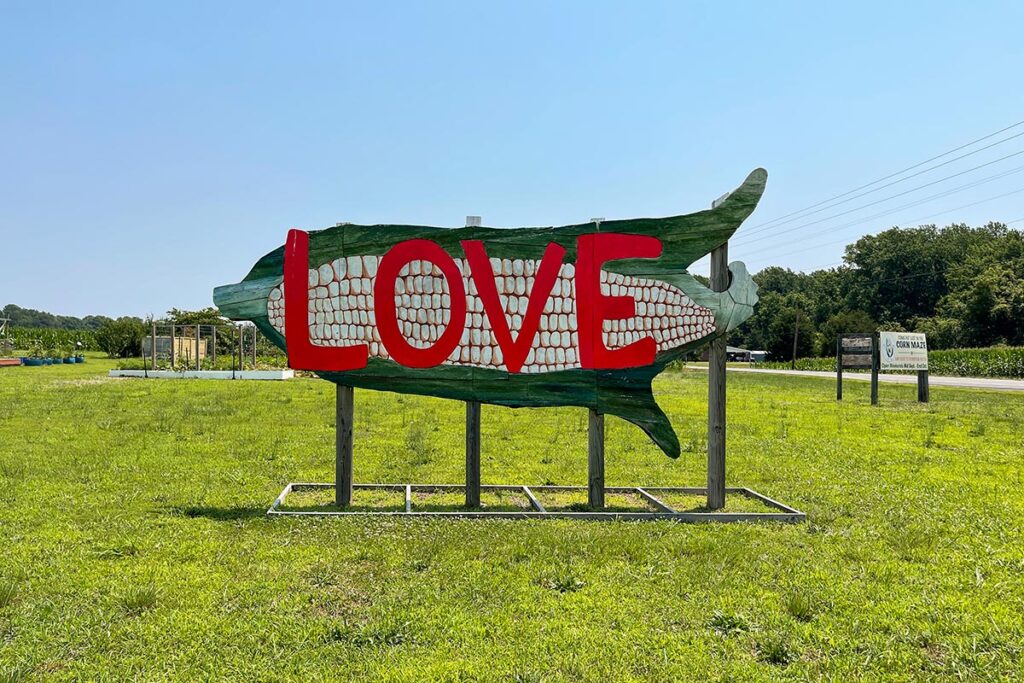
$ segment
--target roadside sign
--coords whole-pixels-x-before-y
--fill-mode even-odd
[[[841,401],[843,397],[843,371],[847,369],[871,369],[871,405],[878,404],[878,377],[880,371],[916,371],[918,382],[918,402],[929,402],[929,384],[926,335],[919,333],[895,332],[840,334],[837,340],[836,370],[837,374],[836,398]]]
[[[880,370],[908,370],[919,371],[928,370],[928,359],[926,335],[922,333],[894,332],[880,332]]]
[[[836,397],[838,401],[843,399],[843,369],[871,369],[871,404],[877,404],[878,398],[878,373],[876,336],[871,333],[840,334],[837,341],[837,384]]]

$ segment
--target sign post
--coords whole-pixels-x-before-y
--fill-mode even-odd
[[[339,384],[336,389],[336,506],[342,509],[351,505],[353,486],[353,442],[354,392],[353,387]]]
[[[466,475],[465,501],[467,508],[480,508],[481,493],[481,403],[477,401],[466,401]],[[482,216],[466,216],[465,227],[480,227],[482,223]]]
[[[707,469],[707,507],[711,510],[719,510],[725,506],[726,489],[726,384],[727,338],[725,334],[710,342],[709,359]],[[728,263],[728,243],[727,241],[710,252],[710,287],[712,291],[721,292],[728,290],[730,283]],[[712,202],[712,210],[728,199],[728,194]]]

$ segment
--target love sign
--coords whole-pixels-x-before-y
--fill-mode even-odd
[[[725,242],[757,205],[767,176],[760,168],[715,209],[678,217],[597,222],[553,228],[502,229],[479,227],[453,229],[390,225],[341,225],[320,231],[289,230],[285,245],[261,258],[241,283],[216,288],[213,299],[225,316],[252,321],[288,354],[290,367],[312,371],[339,384],[513,406],[577,405],[620,416],[638,425],[671,457],[679,454],[678,439],[651,394],[651,380],[671,361],[735,327],[752,313],[757,291],[742,263],[731,264],[732,283],[726,292],[711,292],[687,273],[686,266]]]

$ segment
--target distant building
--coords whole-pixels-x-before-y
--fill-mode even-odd
[[[767,355],[764,351],[752,351],[738,347],[726,346],[727,362],[750,362],[756,360],[759,362],[765,359]],[[705,347],[701,354],[700,358],[703,362],[709,360],[710,347]],[[762,354],[759,359],[754,359],[754,354]]]

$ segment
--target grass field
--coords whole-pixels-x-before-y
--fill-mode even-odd
[[[738,373],[729,375],[729,480],[794,505],[810,515],[803,525],[461,521],[390,519],[268,519],[263,512],[287,481],[330,481],[333,476],[333,385],[307,378],[281,383],[105,379],[109,362],[93,356],[86,365],[0,369],[0,680],[590,681],[749,680],[828,678],[832,680],[1011,679],[1024,676],[1024,500],[1022,493],[1024,402],[1013,395],[933,388],[931,405],[914,403],[914,388],[882,384],[880,407],[868,406],[868,385],[850,384],[844,404],[836,405],[831,381]],[[460,482],[463,464],[463,407],[453,402],[359,391],[356,395],[356,478],[365,482]],[[586,411],[579,409],[517,411],[483,407],[483,483],[584,484],[586,473]],[[706,373],[679,371],[659,378],[655,391],[681,436],[683,457],[669,461],[632,426],[608,419],[607,484],[703,485]],[[392,505],[394,501],[367,498],[360,505]],[[418,501],[444,507],[452,499]]]

